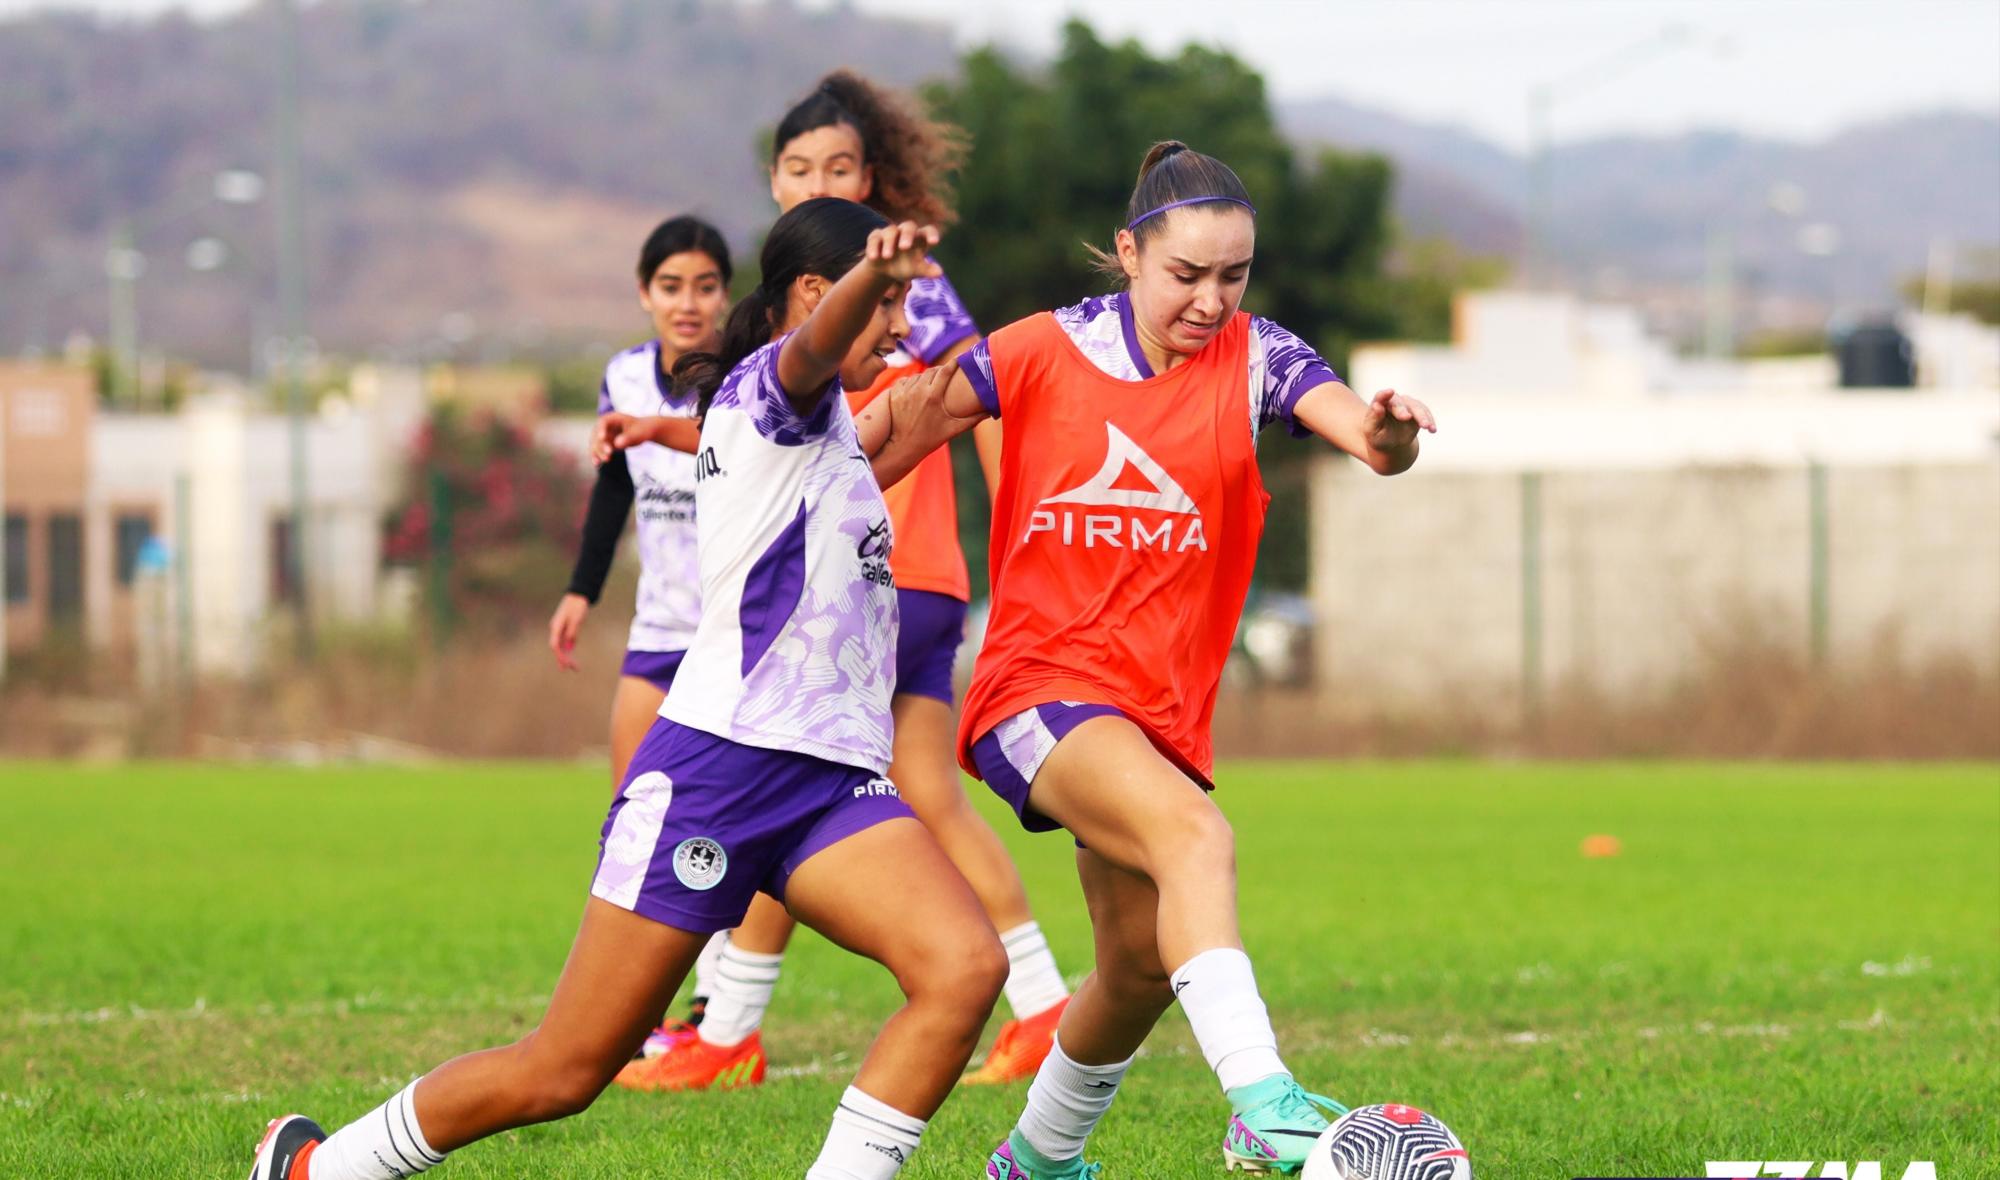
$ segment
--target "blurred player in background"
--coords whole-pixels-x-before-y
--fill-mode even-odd
[[[628,515],[637,500],[641,572],[636,606],[611,715],[610,744],[613,788],[623,781],[629,760],[652,723],[695,630],[700,612],[694,509],[694,456],[653,443],[615,453],[599,467],[570,584],[549,623],[549,645],[562,669],[575,671],[574,647],[586,616],[598,599]],[[616,354],[605,367],[597,413],[693,417],[694,399],[673,396],[670,372],[684,354],[717,350],[733,272],[727,244],[716,228],[689,215],[662,221],[645,240],[638,263],[639,303],[652,322],[655,339]]]
[[[986,1061],[967,1082],[1005,1082],[1030,1077],[1047,1053],[1068,992],[1006,848],[966,798],[952,752],[953,668],[962,639],[970,586],[960,542],[951,455],[940,447],[885,493],[896,538],[890,565],[901,610],[894,706],[895,760],[889,775],[973,886],[1008,951],[1011,967],[1005,993],[1014,1018],[1003,1025]],[[769,179],[773,198],[786,212],[809,198],[831,196],[863,202],[892,219],[944,225],[953,218],[944,181],[963,153],[958,131],[922,118],[907,101],[843,69],[828,75],[781,119],[774,137]],[[665,1021],[644,1046],[650,1060],[635,1062],[618,1080],[636,1089],[673,1090],[759,1083],[767,1066],[760,1031],[793,926],[782,906],[760,897],[743,926],[705,955],[695,979],[696,1008],[688,1021]],[[890,367],[872,387],[849,396],[856,411],[868,405],[895,380],[953,360],[980,340],[973,318],[942,273],[912,280],[904,307],[910,329]],[[997,426],[977,434],[983,460],[998,461]]]
[[[1062,1016],[1056,1044],[1031,1085],[1024,1114],[987,1163],[992,1180],[1076,1180],[1096,1173],[1082,1158],[1086,1138],[1109,1106],[1136,1050],[1176,998],[1233,1108],[1222,1146],[1228,1167],[1295,1172],[1339,1104],[1304,1092],[1284,1065],[1237,928],[1235,835],[1212,801],[1210,721],[1220,679],[1247,593],[1268,502],[1254,452],[1258,431],[1272,422],[1324,439],[1386,475],[1409,468],[1432,418],[1424,405],[1385,391],[1364,402],[1295,334],[1240,309],[1255,249],[1255,212],[1239,178],[1222,162],[1167,141],[1147,154],[1114,253],[1099,259],[1126,289],[1009,325],[968,352],[947,392],[946,409],[968,422],[991,416],[1007,423],[992,534],[993,608],[957,738],[960,760],[1014,807],[1028,830],[1066,829],[1078,839],[1077,867],[1094,927],[1097,963]]]
[[[898,1172],[967,1063],[1006,976],[1006,956],[972,889],[888,781],[897,602],[888,571],[889,523],[870,456],[889,439],[888,413],[870,415],[875,434],[862,435],[844,402],[844,384],[871,385],[905,327],[900,307],[908,279],[936,270],[926,257],[936,229],[897,225],[851,201],[806,201],[778,221],[762,249],[760,285],[731,313],[719,354],[689,354],[675,368],[676,389],[694,393],[702,423],[696,465],[702,615],[681,667],[606,819],[598,867],[578,936],[540,1027],[515,1044],[452,1059],[330,1137],[299,1114],[273,1120],[259,1148],[251,1180],[392,1180],[428,1170],[456,1148],[507,1129],[583,1111],[629,1058],[712,934],[738,923],[759,890],[779,899],[834,943],[887,965],[906,994],[841,1099],[809,1180],[888,1180]],[[806,670],[839,674],[806,688]],[[762,1161],[746,1160],[745,1174],[770,1175]],[[640,440],[636,432],[614,432],[623,446]],[[909,449],[918,458],[943,440]],[[685,419],[647,418],[683,429]]]

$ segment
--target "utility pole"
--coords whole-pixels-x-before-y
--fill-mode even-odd
[[[110,281],[108,315],[111,388],[107,391],[113,404],[136,409],[140,366],[135,283],[144,271],[144,258],[136,248],[134,230],[129,219],[121,218],[114,224],[104,262],[106,275]]]
[[[1692,28],[1671,22],[1657,31],[1614,52],[1591,60],[1566,74],[1532,85],[1527,96],[1530,138],[1529,149],[1529,193],[1525,276],[1531,287],[1553,286],[1554,271],[1551,139],[1551,108],[1561,99],[1573,97],[1623,77],[1659,55],[1702,43]],[[1727,52],[1725,42],[1711,40],[1707,45],[1718,52]]]
[[[313,647],[306,555],[309,551],[307,443],[304,373],[308,335],[305,319],[306,290],[300,120],[302,69],[297,0],[274,0],[279,35],[276,157],[280,334],[288,434],[291,495],[287,580],[295,595],[297,641],[301,656],[309,655]]]

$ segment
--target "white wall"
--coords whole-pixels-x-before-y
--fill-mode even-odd
[[[1530,568],[1538,580],[1541,687],[1584,685],[1627,699],[1650,699],[1729,660],[1733,645],[1748,639],[1808,658],[1812,651],[1814,517],[1813,474],[1803,464],[1665,465],[1599,470],[1571,467],[1531,473],[1442,465],[1383,480],[1350,461],[1329,459],[1313,475],[1313,578],[1318,674],[1331,699],[1357,709],[1426,707],[1445,700],[1478,711],[1511,712],[1520,706],[1533,629],[1525,608]],[[2000,674],[2000,453],[1983,458],[1917,463],[1835,465],[1824,469],[1826,655],[1835,667],[1858,668],[1889,658],[1911,667],[1937,660],[1963,660],[1986,676]],[[1539,546],[1527,547],[1524,519],[1539,500]]]
[[[160,532],[188,562],[194,661],[198,671],[242,672],[252,666],[265,644],[264,622],[271,610],[273,522],[289,514],[292,501],[288,423],[282,415],[264,412],[239,391],[194,397],[179,415],[100,415],[92,446],[92,535],[102,535],[103,570],[111,569],[111,516],[120,504],[155,503]],[[307,424],[308,526],[304,552],[309,603],[317,619],[370,618],[377,608],[382,519],[390,475],[399,457],[385,446],[379,424],[369,414],[348,412],[312,418]],[[175,481],[186,474],[190,537],[175,537]]]

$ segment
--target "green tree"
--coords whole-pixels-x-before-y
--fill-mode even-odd
[[[1193,45],[1168,58],[1156,58],[1135,41],[1107,45],[1083,22],[1066,26],[1061,53],[1047,69],[1027,72],[991,48],[968,54],[956,81],[935,85],[927,92],[936,114],[970,131],[973,149],[957,184],[962,224],[938,252],[955,284],[988,330],[1106,288],[1106,280],[1093,270],[1085,242],[1108,248],[1123,218],[1140,161],[1153,142],[1175,138],[1230,164],[1259,206],[1259,253],[1245,307],[1281,323],[1314,344],[1339,369],[1354,342],[1398,335],[1398,291],[1382,271],[1390,242],[1391,169],[1382,157],[1323,151],[1304,159],[1279,132],[1260,76],[1235,56]],[[1258,573],[1267,586],[1302,588],[1307,574],[1303,462],[1313,449],[1271,433],[1264,448],[1265,478],[1277,496]],[[976,585],[985,579],[986,495],[974,465],[960,455],[960,508]]]

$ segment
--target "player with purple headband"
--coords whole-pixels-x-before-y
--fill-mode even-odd
[[[925,258],[938,233],[838,199],[806,201],[776,222],[763,248],[760,286],[731,313],[720,355],[692,354],[675,367],[676,388],[696,395],[703,415],[695,469],[703,614],[657,721],[637,751],[603,828],[600,857],[579,933],[540,1026],[518,1043],[450,1060],[330,1137],[300,1114],[273,1120],[259,1149],[251,1180],[400,1180],[441,1163],[448,1152],[503,1130],[580,1113],[613,1080],[713,933],[739,923],[753,895],[765,891],[835,943],[886,965],[907,999],[884,1027],[844,1095],[808,1180],[891,1180],[906,1161],[970,1057],[1007,972],[1004,950],[971,889],[884,776],[892,751],[891,689],[898,606],[886,565],[893,540],[879,485],[898,473],[868,457],[898,438],[912,465],[944,437],[923,445],[924,417],[897,413],[913,389],[941,395],[943,380],[916,378],[860,426],[844,405],[843,385],[872,382],[905,328],[900,308],[906,282],[935,269]],[[607,415],[598,436],[618,446],[685,439],[686,420]],[[773,1175],[769,1165],[746,1162],[745,1175]]]
[[[1169,1006],[1179,1005],[1230,1107],[1221,1145],[1227,1168],[1295,1174],[1342,1105],[1306,1091],[1287,1068],[1239,931],[1236,834],[1214,802],[1212,715],[1256,560],[1269,498],[1257,466],[1257,433],[1274,422],[1319,438],[1387,476],[1410,468],[1434,419],[1425,405],[1385,389],[1364,401],[1296,336],[1241,309],[1257,245],[1255,209],[1239,177],[1220,161],[1168,140],[1148,151],[1105,268],[1122,290],[1003,327],[966,354],[943,399],[961,429],[1004,415],[1006,433],[991,536],[992,610],[958,730],[960,765],[988,783],[1032,832],[1064,827],[1077,839],[1076,865],[1092,921],[1097,962],[1071,1001],[1014,1127],[986,1163],[989,1180],[1087,1180],[1101,1173],[1084,1155],[1087,1140],[1117,1094],[1136,1052]]]
[[[972,885],[1008,950],[1010,969],[1005,995],[1013,1017],[1002,1025],[984,1064],[965,1078],[968,1083],[1001,1083],[1030,1078],[1048,1052],[1069,992],[1004,843],[969,802],[953,759],[953,673],[970,597],[949,452],[938,450],[885,492],[897,541],[890,563],[901,615],[893,706],[897,741],[890,775]],[[907,100],[844,69],[828,74],[777,123],[770,160],[770,192],[782,211],[821,195],[860,201],[892,219],[944,225],[953,217],[944,180],[962,154],[960,132],[929,120]],[[643,1048],[650,1060],[635,1062],[617,1080],[629,1088],[665,1091],[758,1084],[768,1064],[759,1027],[778,980],[793,923],[782,907],[759,900],[740,929],[721,938],[695,969],[695,1007],[686,1021],[665,1021]],[[897,378],[944,366],[980,341],[979,329],[953,286],[941,273],[912,280],[903,308],[910,329],[885,373],[870,387],[850,389],[850,406],[863,414]],[[998,424],[975,434],[983,461],[998,464]]]

